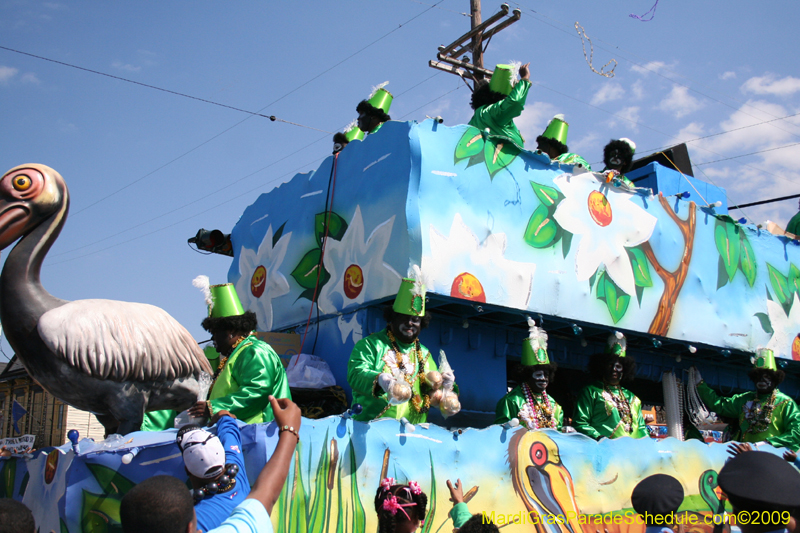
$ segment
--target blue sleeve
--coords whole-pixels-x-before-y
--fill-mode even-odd
[[[252,499],[247,499],[235,509],[228,519],[223,522],[218,528],[210,530],[208,533],[273,533],[273,529],[270,517],[263,505],[258,500]]]
[[[237,421],[233,417],[227,416],[222,416],[217,423],[217,434],[223,446],[226,456],[226,463],[232,463],[237,465],[243,474],[245,467],[243,457],[241,436]]]

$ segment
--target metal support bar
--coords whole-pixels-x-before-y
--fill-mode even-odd
[[[489,30],[483,33],[482,37],[483,41],[487,41],[495,34],[509,26],[517,21],[521,18],[521,11],[518,9],[514,9],[512,17],[504,21],[500,24]],[[472,49],[472,43],[464,45],[458,50],[448,55],[453,57],[457,57],[466,52]]]
[[[474,35],[483,31],[487,27],[508,14],[509,8],[508,4],[503,3],[500,7],[501,11],[488,19],[473,29],[466,33],[449,45],[439,49],[441,53],[448,54],[458,46],[462,44],[466,40],[471,39]]]
[[[438,59],[445,62],[474,72],[478,72],[482,74],[486,77],[491,77],[493,71],[478,67],[464,61],[444,56],[440,53],[436,55]]]
[[[443,71],[452,73],[466,79],[474,79],[472,73],[462,68],[452,65],[432,60],[429,60],[429,66]]]

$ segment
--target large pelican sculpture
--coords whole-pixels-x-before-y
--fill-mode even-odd
[[[0,250],[21,239],[10,252],[0,275],[0,317],[6,337],[30,376],[54,396],[74,407],[94,413],[108,434],[117,433],[125,434],[139,429],[146,411],[165,409],[183,410],[194,403],[201,388],[201,375],[213,372],[206,358],[193,338],[178,322],[162,309],[145,304],[104,300],[82,300],[70,302],[56,298],[45,290],[40,281],[40,269],[45,256],[58,236],[66,220],[69,207],[69,194],[65,182],[58,172],[44,165],[28,164],[10,169],[0,180]]]

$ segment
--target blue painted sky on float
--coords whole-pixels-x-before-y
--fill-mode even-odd
[[[330,134],[259,117],[0,49],[0,110],[5,123],[0,145],[2,172],[21,163],[40,162],[59,170],[72,190],[71,216],[43,266],[43,286],[63,299],[104,298],[145,302],[164,307],[199,340],[208,338],[199,325],[205,306],[190,280],[202,272],[216,282],[224,282],[231,260],[221,256],[203,257],[189,249],[185,241],[201,227],[230,230],[248,204],[299,171],[312,171],[331,150]],[[724,6],[684,1],[661,2],[651,22],[639,22],[628,15],[648,12],[653,2],[627,0],[620,2],[520,3],[522,20],[493,38],[486,55],[487,66],[511,60],[531,61],[534,85],[519,125],[530,146],[554,113],[564,113],[570,125],[569,147],[592,163],[600,163],[603,144],[613,137],[634,138],[641,154],[687,140],[697,176],[726,188],[732,204],[797,193],[800,180],[800,117],[773,120],[800,112],[800,64],[792,38],[800,4],[783,3],[754,8],[752,3],[733,1]],[[379,0],[342,2],[101,4],[84,2],[6,2],[0,5],[0,46],[331,132],[339,130],[355,117],[355,104],[385,79],[396,97],[390,114],[397,120],[419,120],[440,114],[450,126],[470,120],[469,91],[457,77],[428,68],[438,46],[452,41],[468,29],[468,1]],[[619,63],[611,80],[590,71],[574,26],[578,20],[594,43],[593,65],[597,69],[614,57]],[[784,225],[796,210],[795,201],[745,210],[749,220],[760,223],[768,218]],[[501,2],[484,0],[484,18],[495,12]],[[736,131],[699,140],[694,139],[729,130]]]

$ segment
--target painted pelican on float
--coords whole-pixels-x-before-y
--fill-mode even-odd
[[[69,190],[59,173],[46,165],[28,164],[10,169],[0,180],[0,250],[20,239],[7,258],[0,277],[0,317],[6,337],[30,376],[54,396],[74,407],[94,413],[107,432],[125,434],[139,429],[146,411],[164,409],[184,410],[194,403],[201,389],[201,375],[213,373],[208,360],[188,331],[162,309],[146,304],[105,300],[82,300],[70,302],[56,298],[43,289],[40,279],[40,269],[45,256],[57,238],[66,220],[69,207]]]

